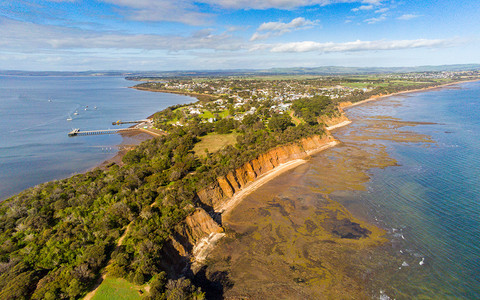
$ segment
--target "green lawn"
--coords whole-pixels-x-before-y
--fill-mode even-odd
[[[346,87],[355,88],[367,88],[369,86],[373,86],[374,84],[367,82],[368,83],[358,82],[347,82],[343,83],[342,81],[341,85]]]
[[[210,112],[212,111],[204,110],[204,112],[198,116],[204,119],[214,118],[214,113]],[[224,118],[230,114],[229,110],[227,109],[218,113],[218,115],[220,118]]]
[[[212,117],[214,117],[213,113],[207,110],[206,110],[201,114],[198,116],[202,118],[204,119],[214,118]]]
[[[139,292],[140,287],[136,286],[124,279],[118,278],[107,277],[102,283],[99,287],[94,296],[91,300],[112,300],[110,299],[118,300],[134,300],[143,299]],[[143,293],[146,293],[144,289],[142,289]]]
[[[205,148],[211,153],[215,152],[228,145],[234,145],[236,142],[236,138],[238,135],[238,133],[222,134],[213,133],[205,136],[201,138],[201,141],[196,144],[193,149],[196,155],[201,157],[205,156]]]

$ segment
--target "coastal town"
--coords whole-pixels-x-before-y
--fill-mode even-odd
[[[119,285],[132,292],[132,299],[175,299],[168,296],[183,293],[194,299],[215,299],[215,294],[242,298],[250,289],[258,295],[271,295],[271,290],[256,290],[258,280],[238,277],[254,258],[260,263],[252,272],[272,273],[259,285],[292,286],[286,293],[287,298],[294,298],[300,286],[307,295],[329,295],[339,299],[348,290],[348,299],[368,298],[356,270],[366,267],[362,248],[371,251],[387,242],[384,230],[351,214],[341,203],[330,200],[327,191],[346,189],[363,190],[371,168],[381,168],[397,164],[384,150],[384,145],[372,136],[414,144],[432,142],[428,136],[396,129],[408,126],[434,123],[395,120],[385,116],[369,118],[350,143],[330,131],[350,123],[342,108],[391,95],[437,88],[480,79],[478,71],[423,73],[327,76],[291,76],[134,78],[142,82],[132,88],[143,91],[178,94],[194,97],[168,107],[144,119],[133,121],[112,120],[112,125],[137,124],[130,128],[93,131],[72,130],[71,136],[133,132],[150,133],[150,138],[122,152],[118,157],[88,172],[38,185],[6,200],[1,219],[4,266],[4,283],[6,293],[19,296],[28,295],[35,299],[54,299],[71,298],[98,299]],[[323,186],[311,195],[304,191],[302,197],[259,194],[263,208],[257,211],[245,208],[250,198],[275,179],[312,160],[314,155],[332,149],[321,169]],[[243,234],[230,225],[234,218],[245,223],[249,231],[253,223],[255,235]],[[353,273],[346,268],[344,258],[334,254],[347,252],[358,262]],[[407,256],[408,264],[421,265],[430,258]],[[263,248],[249,256],[249,248],[260,240]],[[387,257],[393,269],[406,264]],[[308,245],[301,254],[291,245]],[[24,275],[39,269],[48,271],[29,277]],[[367,130],[373,125],[368,122],[376,122],[378,133]],[[310,197],[315,205],[302,205]],[[9,259],[10,255],[18,255],[18,260]],[[325,277],[327,273],[342,281]],[[308,252],[312,244],[316,252]],[[271,261],[277,265],[272,272]],[[326,242],[318,243],[319,237]]]
[[[357,102],[372,97],[410,90],[426,88],[459,81],[465,81],[475,79],[480,76],[480,71],[463,71],[451,72],[444,71],[440,72],[430,72],[349,76],[291,76],[287,77],[277,76],[246,78],[239,77],[201,78],[197,77],[189,78],[128,78],[132,80],[147,81],[133,87],[141,90],[145,90],[190,95],[197,98],[201,101],[177,107],[169,118],[157,118],[156,123],[159,128],[164,128],[164,125],[183,126],[190,120],[198,118],[205,122],[213,123],[224,118],[231,118],[240,122],[248,115],[259,114],[259,110],[267,110],[271,113],[280,114],[286,114],[294,117],[291,107],[293,101],[318,96],[325,96],[332,99],[333,103],[348,102]]]
[[[93,0],[2,0],[0,6],[0,275],[0,300],[121,300],[394,299],[480,299],[480,38],[480,0],[449,1],[343,0]]]

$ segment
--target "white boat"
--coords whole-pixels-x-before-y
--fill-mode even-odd
[[[73,119],[69,114],[69,118],[68,116],[67,121],[72,121]]]
[[[78,115],[78,112],[75,112],[74,115]]]

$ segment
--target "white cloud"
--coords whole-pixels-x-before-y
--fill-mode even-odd
[[[374,13],[384,13],[388,11],[390,9],[388,8],[382,8],[374,11],[376,12]]]
[[[225,8],[240,9],[267,9],[271,8],[284,9],[292,9],[300,7],[310,6],[317,5],[324,6],[333,4],[344,3],[361,3],[379,5],[383,0],[201,0],[198,2],[206,3],[218,6]]]
[[[372,24],[384,21],[387,19],[386,16],[386,14],[382,14],[381,16],[367,19],[363,21],[369,24]]]
[[[289,23],[277,22],[269,22],[261,24],[257,30],[260,31],[290,31],[294,29],[298,29],[299,27],[303,27],[311,25],[315,25],[318,21],[313,21],[307,20],[304,18],[300,17],[294,19],[290,22]]]
[[[375,5],[379,5],[383,2],[385,1],[383,0],[365,0],[361,2]]]
[[[378,6],[382,4],[383,0],[365,0],[361,1],[350,1],[353,2],[363,3],[364,4],[359,7],[355,8],[352,9],[353,12],[357,12],[361,10],[371,10]]]
[[[273,35],[273,33],[272,32],[268,32],[264,34],[261,34],[257,32],[256,32],[251,36],[250,41],[264,40],[267,39]]]
[[[201,25],[209,22],[213,15],[206,13],[200,12],[194,1],[182,0],[177,1],[175,0],[101,0],[104,2],[110,3],[119,7],[119,12],[126,16],[130,19],[138,21],[166,21],[177,22],[192,25]]]
[[[191,25],[198,25],[208,23],[214,15],[202,12],[201,4],[205,4],[222,9],[244,10],[253,9],[272,9],[270,8],[289,10],[309,6],[313,6],[317,5],[322,6],[341,3],[359,3],[365,8],[376,6],[381,4],[383,0],[195,0],[99,0],[101,1],[112,4],[118,7],[118,11],[130,19],[138,21],[167,21],[183,23]]]
[[[185,50],[199,50],[203,49],[214,50],[234,50],[241,49],[242,45],[241,41],[234,38],[229,34],[225,33],[219,34],[213,34],[209,29],[198,31],[189,36],[184,36],[145,34],[124,34],[120,32],[101,32],[68,28],[57,26],[43,25],[21,22],[4,18],[0,18],[0,48],[3,50],[12,50],[22,52],[33,52],[39,50],[51,49],[55,50],[64,49],[129,49],[152,50],[180,51]]]
[[[356,12],[360,10],[372,10],[374,7],[374,5],[363,5],[357,8],[353,8],[352,11]]]
[[[293,19],[290,23],[276,22],[269,22],[261,24],[257,29],[257,33],[256,31],[249,40],[252,41],[264,39],[268,38],[272,36],[279,36],[289,32],[302,29],[306,29],[318,24],[318,20],[314,21],[308,20],[302,17]],[[260,32],[266,32],[264,33],[258,33]]]
[[[442,39],[417,39],[415,40],[398,40],[388,41],[384,40],[372,41],[362,41],[358,40],[353,42],[337,43],[329,42],[325,43],[321,43],[310,41],[276,44],[268,44],[256,45],[251,48],[251,51],[262,50],[269,50],[272,52],[293,52],[297,53],[302,52],[312,52],[314,51],[323,53],[342,52],[368,51],[391,50],[396,50],[418,48],[437,48],[453,46],[458,43],[458,41]]]
[[[243,31],[247,30],[250,26],[228,26],[227,29],[228,32],[236,32]]]
[[[399,20],[409,20],[420,17],[422,15],[409,14],[405,14],[397,18]]]

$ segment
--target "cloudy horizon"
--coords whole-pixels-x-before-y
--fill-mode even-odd
[[[0,4],[0,69],[41,71],[126,70],[159,70],[259,69],[281,67],[317,67],[322,66],[387,67],[480,63],[478,30],[480,23],[477,17],[480,5],[472,0],[455,3],[446,0],[438,1],[350,0],[202,0],[198,1],[182,0],[57,0],[7,1]]]

